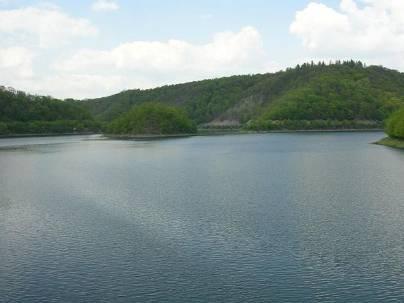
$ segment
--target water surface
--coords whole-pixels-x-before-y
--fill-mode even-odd
[[[0,139],[0,302],[404,302],[404,152],[370,144],[383,137],[383,133],[311,133],[307,134],[278,134],[200,137],[145,142],[101,140],[97,137],[73,137]]]

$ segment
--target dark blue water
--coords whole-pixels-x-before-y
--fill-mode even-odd
[[[0,140],[0,302],[368,302],[404,302],[404,152],[370,144],[383,137],[383,133],[329,133],[325,134],[280,134],[204,137],[145,142],[99,140],[95,137],[77,137],[10,139]]]

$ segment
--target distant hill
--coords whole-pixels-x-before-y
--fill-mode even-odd
[[[348,61],[331,64],[313,63],[300,65],[277,73],[237,76],[186,83],[145,90],[129,90],[107,97],[82,101],[69,100],[63,101],[49,97],[29,95],[13,89],[0,86],[0,134],[27,133],[57,133],[91,131],[98,131],[101,125],[107,127],[110,122],[128,113],[133,107],[148,103],[155,103],[181,108],[191,120],[201,128],[246,128],[256,130],[287,129],[321,129],[382,128],[387,117],[404,105],[404,73],[377,66],[366,66],[360,62]]]
[[[95,122],[91,114],[78,101],[63,101],[55,99],[51,97],[30,95],[9,87],[0,86],[0,135],[17,134],[40,134],[67,133],[89,131],[99,128],[97,122]]]
[[[107,97],[89,100],[84,103],[85,108],[97,118],[106,121],[110,121],[129,111],[133,106],[149,102],[156,102],[176,106],[185,110],[194,122],[203,127],[236,127],[244,124],[256,129],[287,128],[366,128],[381,127],[383,121],[394,111],[404,104],[404,73],[376,66],[367,67],[360,62],[348,61],[327,65],[323,63],[302,65],[276,73],[229,77],[168,86],[145,90],[129,90]]]

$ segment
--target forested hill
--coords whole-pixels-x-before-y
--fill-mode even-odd
[[[148,102],[159,102],[183,108],[199,126],[224,126],[243,124],[255,128],[295,128],[376,127],[394,111],[404,104],[404,74],[378,66],[365,66],[360,62],[348,61],[327,65],[323,63],[300,65],[292,69],[271,74],[236,76],[169,86],[146,90],[128,90],[112,96],[85,101],[85,106],[96,118],[109,121],[129,111],[133,106]]]
[[[12,88],[7,88],[0,85],[0,135],[21,134],[36,134],[40,133],[44,134],[65,133],[92,131],[99,129],[98,125],[94,120],[91,114],[77,101],[63,101],[55,99],[51,97],[30,95]]]
[[[128,90],[115,95],[103,98],[83,101],[63,101],[48,97],[30,95],[0,86],[0,135],[27,133],[64,133],[90,131],[99,131],[101,124],[105,126],[128,113],[135,106],[147,103],[166,105],[165,108],[176,107],[200,127],[215,128],[243,127],[255,130],[288,129],[316,129],[383,128],[383,122],[391,113],[404,106],[404,74],[381,67],[374,66],[366,67],[360,62],[348,61],[327,65],[323,63],[315,64],[305,64],[273,74],[237,76],[188,83],[145,90]]]

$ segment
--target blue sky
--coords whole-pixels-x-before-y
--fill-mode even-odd
[[[122,0],[52,1],[0,0],[0,83],[36,93],[65,97],[83,98],[107,95],[129,88],[145,88],[194,80],[239,74],[263,72],[272,72],[310,60],[360,59],[370,64],[380,64],[402,70],[404,49],[403,37],[404,27],[404,0],[319,0],[315,1],[297,0],[290,1],[256,0],[206,0],[202,1],[168,0]]]

